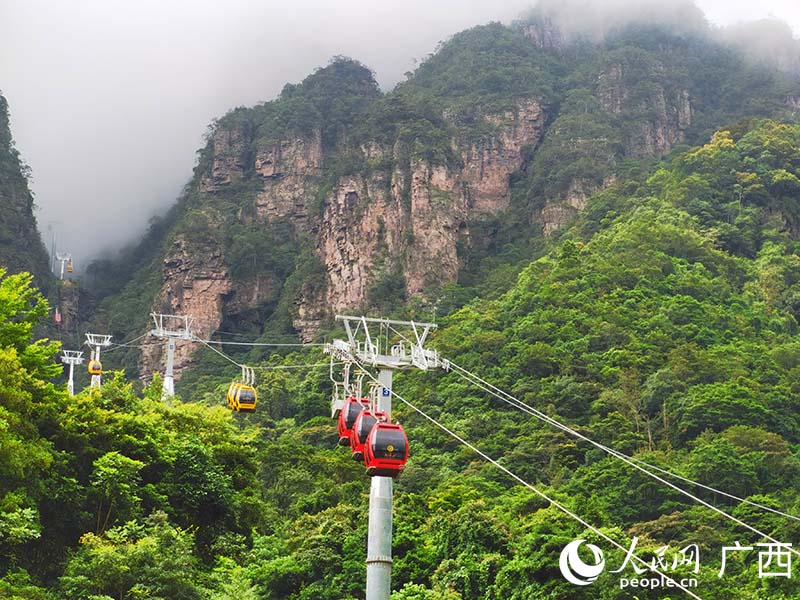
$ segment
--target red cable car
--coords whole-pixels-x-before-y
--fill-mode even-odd
[[[386,419],[385,413],[380,411],[375,411],[375,413],[368,409],[364,409],[358,414],[352,430],[350,443],[353,459],[359,462],[364,461],[364,447],[370,432],[375,424]]]
[[[340,412],[338,420],[339,445],[345,446],[349,446],[352,432],[356,419],[359,413],[369,407],[369,399],[363,397],[360,401],[356,397],[350,396],[345,401],[345,403]]]
[[[367,476],[383,476],[395,478],[400,475],[406,464],[408,457],[408,440],[403,428],[400,424],[393,424],[386,422],[377,422],[372,428],[367,438],[364,448],[364,460]]]

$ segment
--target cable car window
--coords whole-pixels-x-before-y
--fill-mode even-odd
[[[407,449],[406,446],[406,438],[400,430],[393,429],[389,430],[380,430],[373,433],[372,444],[373,453],[376,458],[393,459],[401,459],[405,458]]]
[[[241,390],[239,397],[239,402],[243,404],[253,404],[255,400],[255,395],[252,390]]]
[[[359,403],[348,403],[345,408],[346,413],[345,418],[345,423],[348,429],[352,429],[352,428],[359,413],[364,410],[365,407]]]
[[[357,433],[359,440],[359,442],[364,443],[370,431],[377,420],[374,416],[370,415],[362,418],[359,429]]]

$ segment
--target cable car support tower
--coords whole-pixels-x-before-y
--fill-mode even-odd
[[[71,253],[67,253],[63,254],[59,253],[55,253],[56,261],[60,263],[60,274],[59,279],[62,280],[64,279],[65,269],[66,267],[67,272],[72,272],[73,266]]]
[[[69,365],[69,377],[67,387],[69,395],[74,397],[74,367],[83,363],[83,351],[75,351],[63,350],[62,353],[61,362],[66,365]]]
[[[176,340],[179,339],[190,341],[194,339],[190,328],[192,317],[188,315],[175,315],[155,313],[151,313],[155,327],[150,333],[157,337],[168,339],[167,360],[163,383],[162,399],[166,400],[174,397],[174,379],[173,374],[174,356]]]
[[[347,340],[336,340],[325,346],[325,352],[348,365],[377,368],[379,385],[377,410],[385,413],[390,422],[391,416],[392,379],[395,370],[416,368],[423,370],[439,367],[448,368],[447,362],[440,359],[437,352],[425,348],[424,344],[430,331],[436,328],[436,324],[338,315],[335,320],[342,322],[347,336]],[[369,508],[366,590],[366,600],[389,600],[391,593],[393,481],[391,477],[375,476],[371,478]],[[337,393],[332,404],[332,416],[336,417],[344,404]],[[398,343],[391,343],[399,338]]]
[[[99,334],[86,333],[86,344],[91,348],[91,360],[94,361],[100,362],[100,352],[101,348],[110,346],[112,336]],[[90,387],[95,388],[100,388],[102,381],[102,374],[92,374]]]

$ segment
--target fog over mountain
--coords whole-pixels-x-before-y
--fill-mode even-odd
[[[32,169],[40,229],[48,246],[54,229],[59,250],[73,252],[80,269],[92,257],[137,239],[150,217],[172,204],[191,173],[194,156],[209,123],[232,108],[274,98],[286,82],[296,82],[335,55],[349,55],[372,67],[382,88],[389,89],[444,39],[461,29],[494,20],[509,22],[523,14],[532,4],[530,0],[506,0],[490,3],[479,0],[411,0],[401,3],[361,0],[300,0],[290,3],[235,0],[223,3],[206,0],[182,0],[166,3],[149,0],[85,0],[79,3],[0,0],[0,87],[10,103],[12,129],[21,154]],[[792,45],[800,34],[800,8],[795,1],[730,2],[707,0],[698,3],[699,9],[686,2],[585,2],[554,3],[553,15],[565,26],[600,31],[625,19],[654,16],[681,24],[702,22],[703,14],[712,24],[725,25],[766,18],[783,33],[766,38],[741,25],[729,31],[728,38],[766,55],[776,54],[776,43],[792,66]]]

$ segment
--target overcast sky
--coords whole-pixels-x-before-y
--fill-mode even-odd
[[[437,42],[462,29],[493,20],[509,22],[533,4],[533,0],[295,0],[288,2],[253,0],[0,0],[0,88],[10,103],[12,134],[25,161],[31,166],[40,230],[50,246],[49,226],[55,229],[59,251],[71,251],[82,265],[87,258],[136,238],[152,215],[170,205],[190,177],[194,158],[208,124],[231,108],[274,98],[286,82],[297,82],[337,53],[353,57],[373,68],[383,89],[391,89],[416,62],[434,50]],[[786,21],[800,38],[800,0],[698,0],[711,23],[723,25],[772,16]]]

